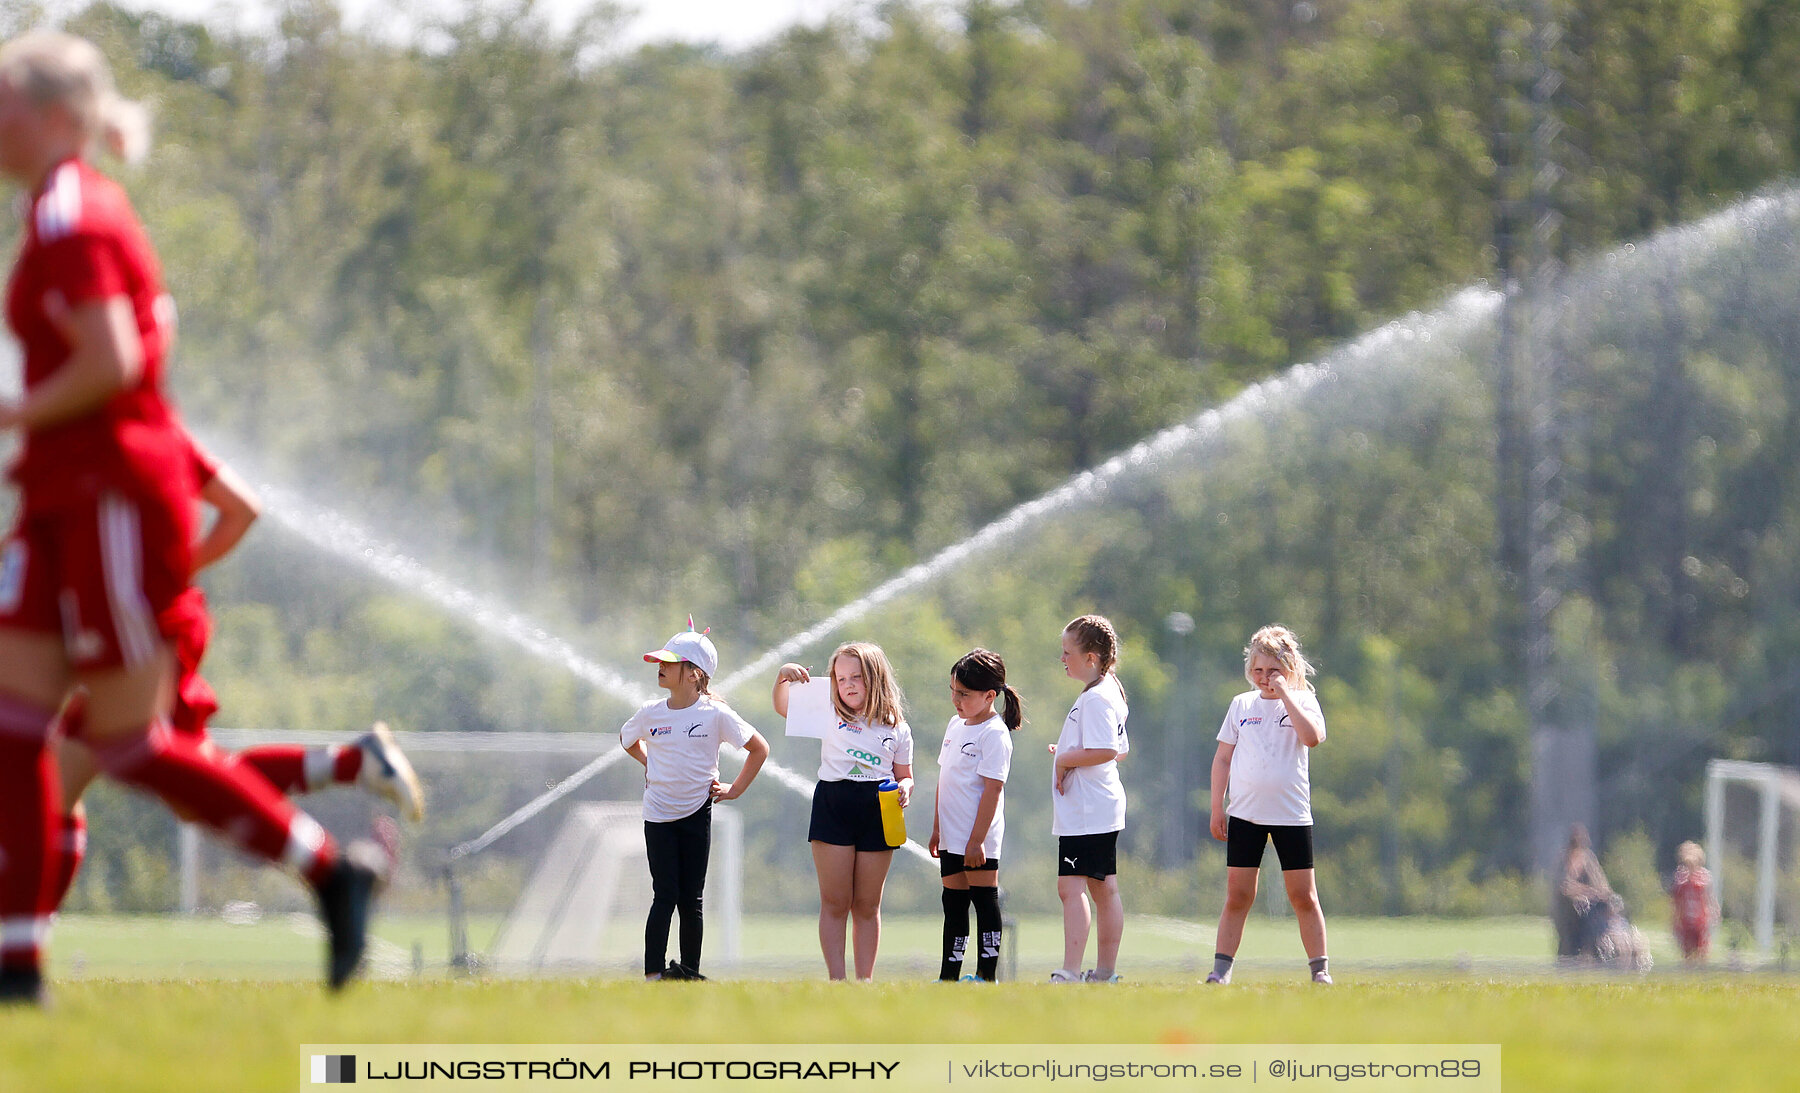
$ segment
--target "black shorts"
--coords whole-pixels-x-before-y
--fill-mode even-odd
[[[1058,842],[1058,876],[1083,876],[1101,880],[1116,874],[1118,831],[1104,833],[1060,836]]]
[[[999,858],[988,858],[979,866],[970,867],[965,864],[965,855],[940,850],[939,856],[940,864],[940,876],[945,877],[955,876],[965,872],[974,872],[997,871],[1000,864]]]
[[[890,851],[896,848],[888,845],[883,827],[878,796],[879,783],[872,781],[817,781],[813,797],[808,839],[832,845],[852,846],[859,851]]]
[[[1259,868],[1268,842],[1272,838],[1283,872],[1314,868],[1313,825],[1262,825],[1235,817],[1228,817],[1227,866],[1237,868]]]

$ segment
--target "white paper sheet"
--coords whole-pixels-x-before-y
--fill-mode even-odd
[[[815,677],[809,682],[791,684],[788,693],[788,713],[785,732],[788,737],[824,738],[837,721],[837,716],[831,700],[831,683],[829,679]]]

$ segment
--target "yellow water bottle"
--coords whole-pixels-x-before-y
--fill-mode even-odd
[[[890,847],[899,847],[905,844],[907,839],[904,816],[900,800],[900,788],[894,780],[885,780],[878,785],[878,799],[885,840]]]

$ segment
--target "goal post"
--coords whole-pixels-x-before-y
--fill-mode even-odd
[[[1727,886],[1746,876],[1736,865],[1749,855],[1743,851],[1753,848],[1754,894],[1749,916],[1754,943],[1759,956],[1766,959],[1775,951],[1775,927],[1779,916],[1789,926],[1782,896],[1796,874],[1796,843],[1800,841],[1800,771],[1774,764],[1716,759],[1708,762],[1705,798],[1706,853],[1720,907],[1727,908]]]

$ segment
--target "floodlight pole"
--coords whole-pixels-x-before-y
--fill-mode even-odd
[[[1496,386],[1499,564],[1517,588],[1519,610],[1513,636],[1520,649],[1521,682],[1531,734],[1530,867],[1554,870],[1572,823],[1593,826],[1596,811],[1594,734],[1563,693],[1554,623],[1567,580],[1562,417],[1559,402],[1563,378],[1557,334],[1562,216],[1559,209],[1561,123],[1554,107],[1563,79],[1557,62],[1563,34],[1551,0],[1520,0],[1500,40],[1502,78],[1510,88],[1507,123],[1498,140],[1503,150],[1500,184],[1499,272],[1504,292]]]

